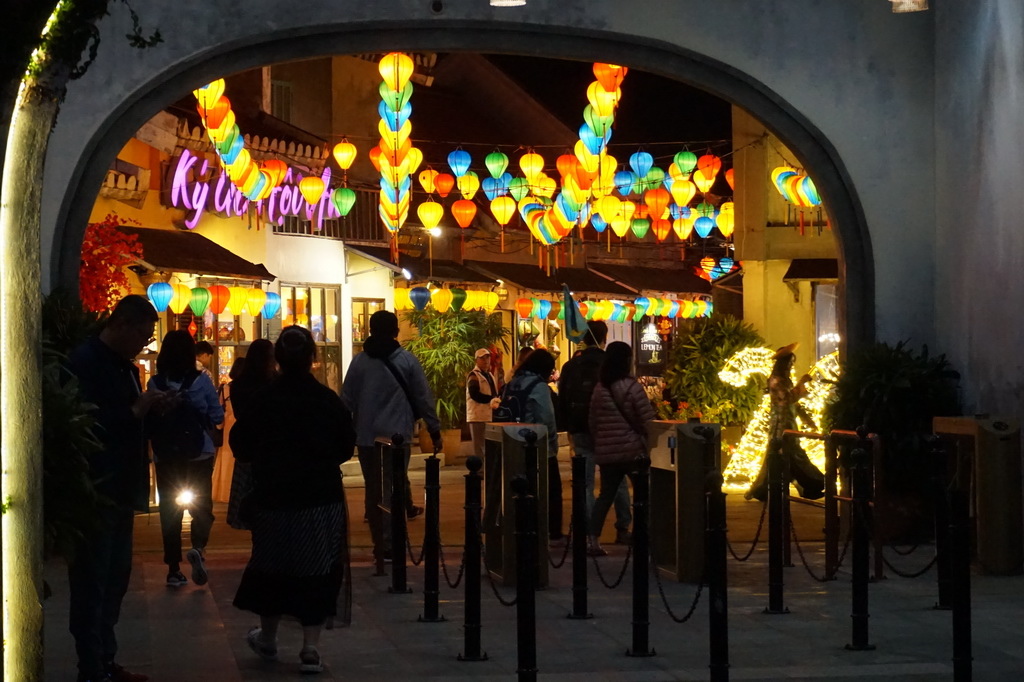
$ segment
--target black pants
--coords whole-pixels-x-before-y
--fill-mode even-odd
[[[159,497],[159,506],[165,563],[175,570],[182,560],[182,546],[181,535],[184,507],[178,504],[177,497],[184,490],[191,490],[194,499],[188,506],[192,521],[190,530],[192,547],[202,549],[206,547],[214,519],[212,493],[212,478],[214,457],[205,459],[160,461],[156,463],[156,480]]]
[[[77,546],[75,556],[68,568],[70,595],[69,629],[75,640],[79,673],[84,678],[99,679],[106,665],[115,659],[118,647],[113,628],[118,621],[122,601],[127,591],[131,572],[134,512],[130,509],[113,507],[99,509],[96,529]]]
[[[375,446],[357,446],[357,454],[365,485],[364,514],[369,524],[374,545],[374,555],[378,556],[387,552],[391,547],[391,520],[390,513],[385,513],[380,506],[385,494],[389,505],[391,485],[390,449],[384,449],[385,461],[382,468],[381,458]],[[404,474],[406,481],[405,512],[411,511],[412,503],[411,487],[408,478],[409,453],[407,451]],[[404,547],[395,551],[404,551]]]

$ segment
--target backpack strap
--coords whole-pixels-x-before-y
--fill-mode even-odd
[[[414,421],[420,418],[420,416],[408,385],[397,369],[393,364],[388,357],[380,358],[399,385],[404,393],[412,411]]]

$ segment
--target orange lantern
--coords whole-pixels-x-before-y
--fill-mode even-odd
[[[533,301],[529,298],[521,298],[516,301],[515,308],[520,318],[528,318],[532,312],[533,306]]]
[[[722,164],[720,157],[710,154],[706,154],[697,159],[697,169],[703,171],[705,175],[712,178],[716,177],[721,168]]]
[[[703,257],[700,262],[701,267],[709,276],[714,269],[716,265],[716,261],[710,257]]]
[[[475,203],[469,200],[461,199],[453,203],[451,210],[456,222],[464,229],[469,227],[472,222],[477,210]]]
[[[268,181],[274,187],[279,186],[286,176],[288,171],[288,165],[283,161],[275,159],[271,159],[260,164],[259,169],[268,174]]]
[[[725,178],[731,189],[735,190],[734,177],[734,168],[729,168],[725,173]]]
[[[220,285],[214,285],[208,288],[210,295],[210,300],[209,309],[214,315],[218,315],[222,313],[227,305],[230,297],[230,292],[227,286]]]
[[[663,241],[669,234],[672,228],[672,222],[666,219],[653,219],[651,225],[651,227],[656,237],[657,241]]]
[[[371,162],[375,169],[379,172],[381,167],[380,159],[382,152],[381,148],[379,145],[370,149],[368,153],[369,158]]]
[[[562,154],[556,160],[556,167],[563,181],[568,177],[575,175],[577,166],[579,165],[579,162],[574,155],[568,154]]]
[[[446,198],[454,187],[456,182],[453,175],[445,173],[439,173],[434,176],[434,186],[439,196]]]
[[[308,176],[301,179],[299,185],[300,192],[305,200],[311,205],[315,205],[320,199],[323,194],[325,187],[325,183],[320,177],[314,176]]]
[[[668,191],[662,187],[647,190],[644,194],[644,201],[649,211],[649,215],[653,220],[661,219],[664,215],[671,200],[671,196]]]
[[[628,71],[628,67],[604,63],[594,63],[593,68],[593,72],[598,81],[606,91],[613,91],[619,87]]]
[[[424,227],[428,229],[432,229],[436,227],[443,215],[444,210],[442,205],[433,201],[424,201],[417,208],[417,214]]]
[[[348,142],[346,138],[342,138],[344,139],[333,147],[333,155],[339,166],[343,170],[348,170],[351,166],[357,154],[357,150],[354,144]]]

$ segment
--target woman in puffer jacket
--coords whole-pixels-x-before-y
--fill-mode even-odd
[[[594,445],[594,459],[600,470],[600,492],[594,504],[590,521],[590,555],[603,556],[608,553],[600,546],[599,540],[606,515],[624,478],[636,469],[637,461],[648,458],[646,424],[655,417],[655,412],[643,389],[632,375],[632,349],[627,343],[613,342],[607,346],[600,372],[600,380],[593,392],[590,407],[589,423]]]

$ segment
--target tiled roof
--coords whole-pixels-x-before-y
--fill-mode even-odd
[[[126,226],[119,226],[119,230],[127,234],[136,234],[143,247],[142,263],[158,271],[172,271],[255,280],[274,280],[275,276],[268,271],[263,264],[255,264],[244,259],[200,234],[191,231],[175,229],[162,229]]]

